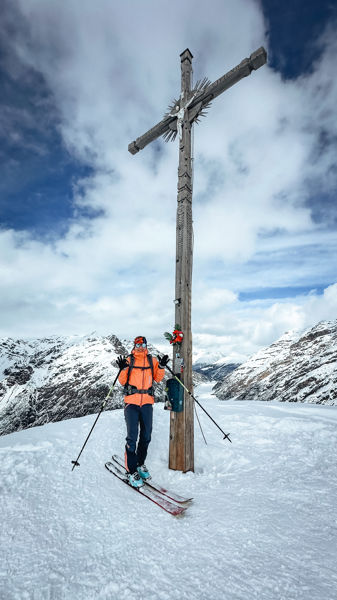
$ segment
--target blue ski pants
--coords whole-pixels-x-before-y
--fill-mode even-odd
[[[130,404],[126,404],[124,410],[125,422],[126,420],[127,433],[125,451],[125,457],[126,467],[129,472],[133,473],[137,470],[137,466],[140,466],[144,464],[146,459],[148,447],[151,439],[153,416],[153,404],[145,404],[141,406]]]

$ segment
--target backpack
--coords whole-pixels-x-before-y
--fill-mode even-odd
[[[130,358],[128,373],[126,383],[124,387],[124,395],[127,396],[132,395],[136,393],[146,393],[151,396],[154,396],[154,392],[153,385],[149,388],[145,390],[143,389],[139,389],[135,386],[129,384],[130,376],[133,369],[139,369],[143,370],[151,368],[152,380],[153,383],[154,375],[153,358],[151,354],[147,354],[148,361],[150,366],[144,367],[139,367],[134,365],[135,361],[135,357],[132,353],[127,357]]]

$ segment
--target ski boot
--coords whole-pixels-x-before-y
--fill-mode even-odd
[[[149,472],[145,464],[142,465],[137,467],[137,471],[140,476],[143,480],[146,480],[151,479],[150,473]]]
[[[144,485],[144,483],[137,471],[135,473],[131,474],[129,472],[128,477],[129,484],[133,487],[138,488]]]

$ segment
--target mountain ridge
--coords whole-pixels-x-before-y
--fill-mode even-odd
[[[109,390],[118,370],[115,360],[119,354],[128,354],[132,347],[132,343],[125,340],[119,340],[115,335],[99,336],[94,333],[83,336],[52,336],[44,338],[21,340],[5,338],[1,341],[0,358],[0,435],[47,423],[75,417],[84,416],[98,411]],[[117,386],[105,409],[120,408],[123,404],[123,389]]]
[[[313,327],[299,333],[295,331],[288,332],[268,347],[259,351],[213,387],[213,392],[220,400],[275,400],[293,402],[307,402],[321,404],[337,405],[337,321],[322,321]]]

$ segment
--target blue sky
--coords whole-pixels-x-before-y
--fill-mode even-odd
[[[221,352],[233,360],[241,360],[289,329],[308,327],[322,319],[336,319],[337,298],[336,269],[336,115],[337,85],[334,79],[337,31],[337,7],[334,2],[213,0],[214,14],[200,1],[135,1],[113,2],[18,0],[4,2],[0,34],[1,117],[0,245],[1,307],[0,335],[19,336],[84,333],[94,330],[127,338],[142,332],[156,344],[163,344],[162,332],[173,326],[173,317],[177,144],[158,141],[132,157],[127,151],[127,144],[158,122],[180,89],[179,54],[188,46],[193,54],[194,81],[205,76],[214,81],[263,44],[268,52],[268,64],[213,101],[208,115],[194,130],[194,212],[193,331],[195,348],[204,353]]]

